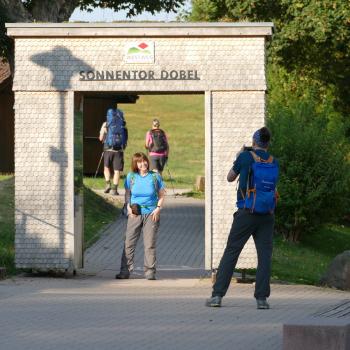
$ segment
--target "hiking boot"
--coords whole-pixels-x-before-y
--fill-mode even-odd
[[[116,275],[115,278],[118,279],[129,279],[130,275],[131,274],[122,273],[120,273]]]
[[[105,189],[104,188],[104,193],[109,193],[111,189],[111,186],[109,182],[106,182]]]
[[[255,300],[257,301],[257,309],[269,309],[270,307],[269,303],[265,300],[267,299],[259,299]]]
[[[155,273],[151,272],[153,273],[149,273],[145,275],[145,278],[148,280],[156,280]]]
[[[222,297],[218,296],[214,296],[206,300],[206,306],[211,307],[221,307]]]
[[[113,195],[119,195],[118,191],[117,190],[117,186],[113,185],[110,191],[110,194]]]

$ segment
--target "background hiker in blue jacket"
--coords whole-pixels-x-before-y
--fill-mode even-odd
[[[270,295],[270,283],[272,248],[273,244],[274,212],[277,196],[276,186],[278,178],[278,163],[267,151],[270,142],[271,134],[267,128],[263,127],[255,132],[253,136],[253,148],[243,148],[238,154],[227,176],[228,182],[233,182],[239,175],[239,184],[237,194],[237,205],[238,209],[234,214],[234,218],[225,250],[219,265],[216,276],[216,281],[213,287],[212,296],[205,304],[210,307],[220,307],[222,299],[228,290],[238,258],[245,244],[252,234],[257,251],[258,262],[254,295],[256,299],[258,309],[270,309],[267,299]]]

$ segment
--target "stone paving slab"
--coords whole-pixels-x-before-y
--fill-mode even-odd
[[[75,277],[66,278],[20,277],[0,281],[0,349],[57,350],[63,349],[76,350],[125,350],[256,350],[282,349],[282,324],[294,322],[326,310],[330,310],[341,301],[349,298],[349,292],[309,286],[272,284],[271,310],[257,310],[253,296],[254,285],[233,283],[223,301],[223,307],[215,309],[203,306],[211,291],[211,282],[204,268],[204,207],[202,201],[179,197],[167,201],[167,207],[163,210],[158,252],[158,281],[148,281],[143,278],[142,268],[143,262],[141,243],[136,254],[136,263],[138,267],[130,280],[115,280],[114,275],[118,271],[126,219],[121,219],[110,225],[99,241],[86,252],[86,267]]]
[[[306,286],[282,285],[272,285],[271,310],[256,310],[253,295],[253,286],[245,284],[233,284],[223,302],[223,307],[215,309],[204,307],[205,299],[209,296],[211,288],[210,279],[163,279],[155,281],[136,279],[120,281],[98,275],[93,277],[82,277],[66,279],[20,277],[0,282],[0,349],[82,349],[86,350],[93,349],[169,350],[182,349],[200,350],[207,349],[237,350],[264,349],[282,349],[282,325],[309,315],[315,314],[320,308],[329,307],[348,297],[349,293],[329,289]]]
[[[182,275],[186,272],[189,276],[189,270],[193,271],[192,277],[199,277],[203,275],[204,267],[204,201],[185,197],[175,197],[169,194],[166,199],[165,206],[162,210],[161,215],[161,220],[157,245],[157,267],[158,271],[174,271],[177,269]],[[85,252],[84,265],[83,273],[92,274],[103,273],[104,270],[112,270],[115,272],[119,270],[125,232],[127,221],[125,217],[119,217],[113,224],[109,226],[103,234],[100,240],[97,242]],[[136,276],[143,271],[143,241],[141,236],[136,249],[135,256],[135,267]],[[177,189],[175,193],[179,193]]]

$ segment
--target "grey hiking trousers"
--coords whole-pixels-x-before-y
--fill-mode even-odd
[[[141,234],[143,230],[144,252],[144,271],[146,275],[152,273],[156,273],[156,244],[160,222],[160,219],[156,222],[152,221],[151,213],[134,217],[129,216],[128,219],[125,240],[121,263],[120,273],[128,275],[134,270],[134,257],[136,246]]]

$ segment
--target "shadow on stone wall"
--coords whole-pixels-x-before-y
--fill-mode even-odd
[[[59,238],[59,246],[50,248],[50,253],[61,257],[56,260],[57,265],[64,265],[64,260],[68,257],[64,254],[65,250],[65,235],[68,233],[66,229],[66,204],[67,189],[65,185],[65,180],[68,176],[68,172],[69,158],[73,163],[72,154],[67,151],[65,143],[67,138],[67,108],[71,106],[66,106],[66,96],[65,92],[71,90],[71,80],[74,75],[79,74],[79,70],[91,70],[92,68],[82,60],[74,56],[71,51],[66,48],[61,46],[57,46],[50,51],[44,52],[31,56],[31,61],[40,66],[47,68],[51,72],[52,76],[51,85],[54,91],[59,92],[59,115],[56,116],[59,118],[59,140],[58,147],[54,146],[50,146],[49,153],[50,161],[58,164],[58,183],[59,191],[57,203]],[[28,213],[16,210],[22,214],[21,227],[21,231],[26,233],[26,225]],[[35,219],[41,221],[47,225],[55,226],[47,222],[43,221],[34,215],[29,216]],[[35,254],[37,260],[38,254]],[[74,100],[69,103],[74,103]],[[51,167],[48,164],[48,169]],[[39,182],[37,185],[40,186]]]

